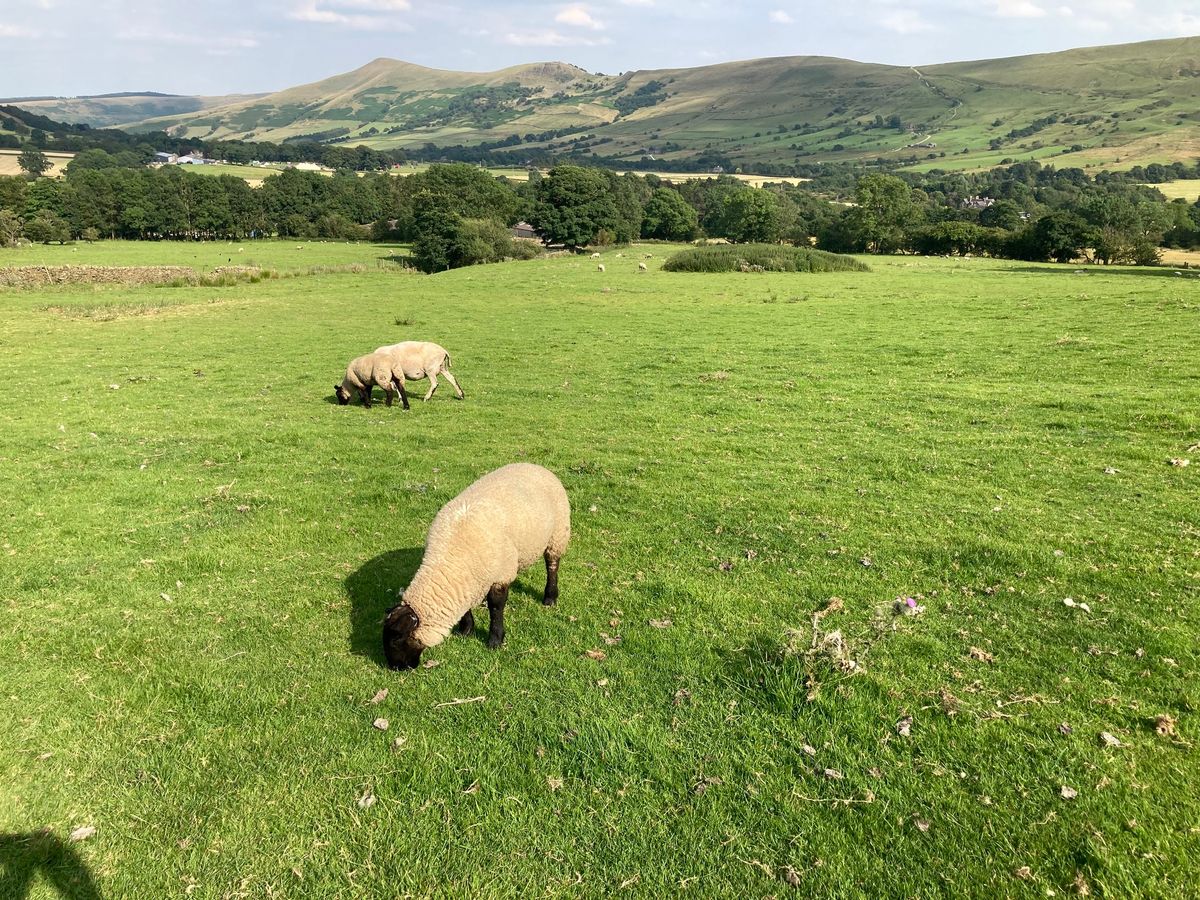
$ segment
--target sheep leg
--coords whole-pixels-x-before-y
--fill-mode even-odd
[[[438,384],[436,375],[437,374],[431,371],[428,375],[430,382],[430,386],[426,394],[423,399],[424,401],[428,401],[433,395],[437,388]]]
[[[504,611],[508,596],[509,588],[508,584],[500,585],[492,585],[487,597],[490,618],[489,627],[489,636],[487,644],[490,649],[496,649],[503,643],[505,635],[504,618]]]
[[[385,398],[385,406],[389,408],[392,406],[394,394],[394,384],[390,383],[384,386]]]
[[[367,385],[360,389],[360,393],[364,407],[370,410],[372,402],[371,398],[373,385]]]
[[[475,625],[473,611],[468,611],[461,619],[456,626],[455,631],[460,635],[469,635],[473,633],[475,629]]]
[[[398,391],[402,404],[404,410],[409,410],[410,406],[404,380],[402,378],[392,381]]]
[[[462,400],[464,399],[464,395],[454,376],[448,371],[443,371],[441,374],[448,380],[455,390],[457,399]]]
[[[559,557],[552,555],[548,549],[544,554],[547,576],[546,586],[543,600],[543,604],[549,606],[555,605],[559,596],[558,577]]]

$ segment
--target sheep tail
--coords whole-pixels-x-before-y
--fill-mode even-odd
[[[452,367],[452,361],[450,355],[448,351],[445,355],[445,367],[448,369]]]

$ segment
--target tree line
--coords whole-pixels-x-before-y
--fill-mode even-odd
[[[1073,260],[1087,254],[1102,263],[1154,263],[1160,246],[1200,247],[1200,204],[1168,201],[1154,188],[1115,178],[1024,163],[975,175],[935,173],[905,177],[879,173],[858,177],[851,191],[819,191],[809,184],[751,188],[730,176],[669,183],[656,176],[569,165],[558,165],[544,175],[532,169],[526,182],[510,181],[468,164],[439,164],[405,177],[341,169],[331,177],[292,169],[269,177],[256,189],[238,177],[201,175],[178,167],[130,168],[117,165],[106,151],[92,150],[71,160],[64,179],[0,177],[0,243],[109,238],[144,239],[243,239],[261,237],[394,240],[413,243],[416,263],[428,271],[528,254],[538,248],[510,238],[509,226],[526,219],[547,243],[571,248],[652,239],[681,242],[709,236],[736,242],[783,242],[842,252],[874,253],[979,254],[1033,260]]]

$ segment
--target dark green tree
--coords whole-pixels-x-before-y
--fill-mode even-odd
[[[666,187],[659,187],[651,196],[644,207],[641,237],[674,241],[689,241],[696,238],[699,231],[698,214],[676,190]]]
[[[724,197],[719,235],[734,243],[759,242],[772,242],[779,239],[781,231],[780,208],[775,195],[761,188],[741,187]]]
[[[563,164],[554,168],[536,186],[534,203],[530,216],[530,223],[551,243],[562,244],[573,249],[592,243],[604,231],[616,236],[619,226],[620,213],[610,193],[608,179],[604,171]]]
[[[47,155],[35,147],[25,147],[18,156],[18,165],[29,177],[35,179],[43,175],[52,168],[52,164]]]

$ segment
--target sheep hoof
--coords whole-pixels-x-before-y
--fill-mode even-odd
[[[490,635],[487,642],[487,647],[493,650],[498,649],[504,642],[504,635]]]
[[[553,606],[557,604],[559,594],[556,592],[552,594],[548,593],[544,595],[542,602],[544,606]]]

